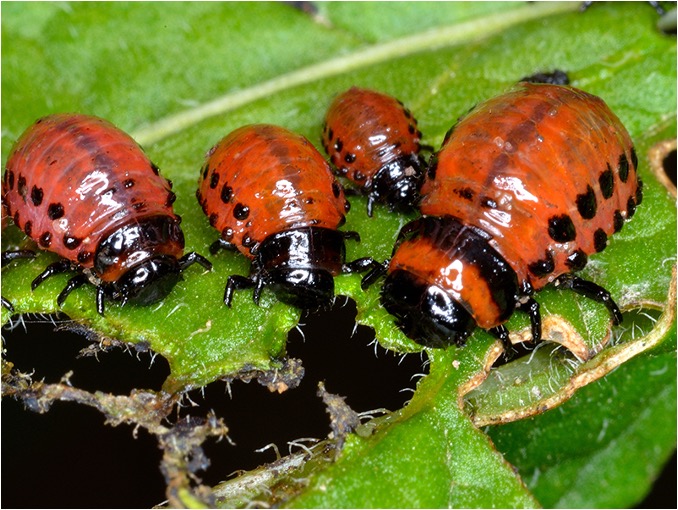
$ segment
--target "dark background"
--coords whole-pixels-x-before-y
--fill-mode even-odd
[[[204,447],[212,466],[202,474],[204,483],[214,485],[238,469],[251,469],[276,459],[272,448],[259,453],[253,451],[275,442],[283,456],[288,453],[287,441],[308,437],[323,438],[329,433],[329,418],[320,399],[316,395],[317,381],[325,381],[327,391],[347,397],[347,403],[358,412],[384,407],[394,410],[404,405],[416,383],[412,376],[425,371],[421,355],[395,356],[374,345],[372,330],[360,326],[352,336],[356,305],[350,302],[345,306],[302,319],[304,338],[296,329],[290,332],[288,348],[290,356],[302,359],[306,371],[302,385],[281,395],[273,394],[255,381],[248,384],[238,381],[231,384],[231,397],[223,381],[208,385],[203,396],[200,391],[191,392],[189,397],[201,407],[186,407],[182,412],[197,416],[212,408],[229,426],[229,436],[237,445],[209,440]],[[90,407],[58,401],[48,413],[41,415],[23,409],[21,404],[10,398],[2,398],[2,437],[1,504],[3,508],[140,508],[153,506],[164,500],[165,483],[159,469],[161,454],[154,438],[141,429],[134,440],[131,426],[105,427],[103,415]],[[26,332],[21,324],[13,332],[3,331],[7,355],[19,370],[30,371],[35,368],[34,378],[56,383],[68,370],[74,370],[73,385],[92,391],[97,389],[118,394],[127,394],[134,388],[158,389],[169,372],[166,362],[159,355],[151,366],[150,353],[138,354],[117,349],[96,358],[74,359],[87,342],[81,335],[55,331],[51,321],[29,322]],[[641,508],[676,508],[676,460],[675,453]]]

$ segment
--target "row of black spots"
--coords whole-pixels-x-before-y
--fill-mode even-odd
[[[571,217],[565,214],[551,216],[548,222],[548,231],[552,240],[561,243],[569,242],[576,239],[577,232]],[[595,192],[591,186],[587,184],[587,189],[582,193],[578,194],[575,201],[580,217],[585,220],[592,220],[596,215],[598,205]],[[606,169],[598,176],[598,182],[603,199],[607,200],[613,197],[615,190],[615,179],[613,171],[608,162]],[[635,171],[637,167],[637,158],[634,148],[631,149],[632,166],[630,167],[626,152],[622,152],[617,165],[617,173],[624,184],[628,181],[631,168]],[[627,217],[632,217],[639,202],[638,198],[642,199],[642,186],[639,182],[638,191],[634,197],[630,197],[627,203]],[[598,252],[603,250],[603,238],[607,243],[607,237],[602,229],[597,229],[594,233],[594,244]],[[616,232],[621,228],[623,215],[617,211],[613,219]]]
[[[415,135],[417,139],[417,144],[422,137],[422,132],[418,128],[417,122],[410,110],[406,107],[402,101],[396,99],[400,106],[404,115],[408,122],[408,131],[410,135]]]
[[[330,154],[330,161],[337,169],[341,175],[346,175],[350,170],[344,166],[344,163],[350,165],[356,161],[357,155],[348,151],[341,159],[341,154],[344,148],[343,142],[338,136],[335,140],[333,130],[325,124],[323,128],[324,135],[322,142],[323,147],[328,154]],[[357,180],[361,180],[365,178],[353,177]]]

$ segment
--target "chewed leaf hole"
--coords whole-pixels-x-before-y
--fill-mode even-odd
[[[676,188],[677,168],[676,157],[677,143],[676,139],[669,139],[657,143],[651,147],[648,153],[650,168],[659,181],[667,188],[674,198],[676,197]]]

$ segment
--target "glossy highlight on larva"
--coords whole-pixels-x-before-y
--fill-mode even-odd
[[[619,308],[605,289],[572,274],[587,265],[588,257],[606,248],[609,237],[631,218],[642,199],[642,184],[636,172],[638,163],[631,138],[618,118],[601,99],[570,86],[522,83],[513,90],[478,105],[449,130],[438,153],[432,158],[422,190],[420,209],[423,217],[403,227],[389,263],[382,271],[389,272],[382,290],[382,302],[406,334],[426,345],[461,344],[476,326],[488,329],[504,340],[509,334],[503,325],[518,307],[530,315],[533,339],[541,337],[541,315],[533,293],[550,283],[573,290],[606,304],[616,324],[623,319]],[[380,275],[374,270],[363,282],[366,287]]]
[[[184,236],[180,226],[181,219],[173,210],[174,195],[169,181],[161,176],[158,169],[133,139],[110,123],[97,117],[66,113],[43,117],[27,129],[16,142],[7,161],[2,188],[3,206],[16,225],[42,249],[57,253],[63,259],[52,264],[32,282],[34,289],[51,275],[71,270],[78,272],[56,299],[60,307],[72,291],[88,282],[97,286],[97,311],[104,314],[104,297],[124,303],[131,301],[141,304],[148,304],[164,299],[179,279],[184,269],[196,261],[209,270],[212,264],[196,253],[183,254]]]
[[[362,189],[368,198],[367,213],[372,217],[375,202],[385,203],[392,210],[404,210],[416,206],[424,174],[425,162],[420,155],[422,134],[412,113],[398,100],[384,93],[356,87],[352,87],[336,97],[328,108],[323,129],[322,143],[338,174],[347,178]]]
[[[266,124],[242,126],[228,134],[209,151],[200,173],[197,199],[212,226],[220,232],[220,238],[213,246],[213,253],[219,248],[236,250],[252,260],[251,277],[236,275],[229,276],[223,301],[230,307],[235,290],[254,287],[253,299],[257,302],[264,287],[269,286],[282,301],[303,308],[315,308],[329,305],[334,297],[334,277],[340,273],[365,270],[371,263],[371,259],[359,259],[350,263],[345,262],[345,239],[359,239],[356,232],[341,232],[338,228],[345,223],[345,214],[350,209],[341,185],[337,182],[324,158],[307,139],[282,127]]]

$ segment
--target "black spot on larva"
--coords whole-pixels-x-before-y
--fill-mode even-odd
[[[446,133],[444,137],[443,144],[443,145],[447,144],[447,143],[452,135],[457,125],[456,122]]]
[[[607,169],[600,174],[599,179],[599,183],[602,195],[606,199],[611,198],[614,192],[614,175],[608,163]]]
[[[471,188],[465,187],[463,188],[457,188],[453,189],[453,192],[461,198],[470,201],[473,199],[474,195],[473,191]]]
[[[579,194],[577,195],[576,202],[577,208],[580,215],[583,219],[591,219],[595,217],[597,209],[597,204],[595,195],[594,190],[588,185],[585,193]]]
[[[566,266],[572,271],[578,271],[584,268],[588,261],[588,257],[583,250],[579,249],[574,252],[568,256],[565,262]]]
[[[573,241],[576,237],[576,230],[571,218],[566,214],[554,216],[548,219],[548,231],[550,236],[554,241],[562,243]]]
[[[177,197],[175,193],[171,191],[169,192],[168,192],[165,204],[168,208],[169,207],[175,202]]]
[[[345,213],[348,213],[350,211],[351,207],[351,206],[350,202],[346,200],[344,203],[344,209]],[[345,222],[345,217],[344,220]]]
[[[251,237],[247,234],[245,234],[242,239],[242,242],[241,240],[243,246],[249,248],[256,244],[256,241]]]
[[[15,179],[15,175],[13,171],[11,170],[7,170],[5,176],[6,181],[8,184],[10,189],[14,189]]]
[[[24,199],[24,203],[26,201],[27,191],[27,182],[25,177],[21,175],[19,175],[18,182],[18,192],[22,197]]]
[[[19,211],[14,212],[13,221],[16,226],[18,226],[20,225],[20,216]]]
[[[544,258],[531,263],[528,266],[528,270],[534,275],[538,277],[542,277],[546,276],[551,273],[555,270],[555,265],[552,253],[547,250]]]
[[[234,217],[239,220],[245,220],[249,216],[250,210],[247,206],[241,203],[238,203],[234,208],[233,213]]]
[[[337,226],[337,228],[339,228],[345,225],[346,220],[345,216],[342,215]]]
[[[624,224],[624,218],[619,210],[614,211],[614,221],[613,219],[614,231],[615,233],[620,232]]]
[[[23,228],[23,229],[26,234],[26,235],[31,236],[32,230],[32,223],[30,220],[26,222]]]
[[[51,244],[52,233],[48,232],[49,231],[45,232],[40,236],[38,241],[40,246],[44,248],[48,248]]]
[[[226,184],[223,185],[220,195],[222,202],[226,204],[230,202],[232,198],[233,194],[233,190],[232,187],[231,187]]]
[[[339,183],[335,181],[332,184],[332,192],[334,197],[337,198],[340,196],[341,192],[341,187]]]
[[[349,164],[354,162],[356,159],[356,155],[352,153],[347,153],[344,157],[344,161]]]
[[[437,155],[433,155],[430,159],[427,171],[427,176],[429,180],[434,180],[436,176],[437,169],[438,163],[438,159]]]
[[[412,135],[414,135],[416,131],[416,127],[411,124],[409,124],[408,127],[408,132]]]
[[[202,167],[201,171],[202,173],[202,178],[204,181],[207,177],[209,170],[209,166],[210,165],[206,164]]]
[[[636,203],[634,199],[634,197],[629,197],[628,201],[627,202],[627,217],[630,218],[635,214],[636,208]]]
[[[123,180],[123,184],[124,188],[128,189],[133,187],[135,184],[135,183],[134,179],[128,179],[124,181]]]
[[[411,119],[412,117],[412,115],[410,111],[406,108],[404,108],[403,111],[404,114],[407,119]]]
[[[81,243],[82,239],[72,236],[65,234],[63,238],[63,243],[65,247],[72,250],[77,248]]]
[[[212,227],[216,227],[216,224],[218,220],[218,215],[215,213],[213,213],[209,215],[209,222]]]
[[[618,163],[618,169],[620,178],[622,182],[626,183],[628,179],[629,173],[629,162],[624,151],[621,153]]]
[[[231,241],[234,235],[234,230],[230,227],[225,227],[221,232],[221,238],[227,241]]]
[[[643,181],[639,179],[638,180],[638,185],[635,196],[636,204],[636,205],[640,205],[643,199]]]
[[[491,209],[495,209],[498,207],[496,201],[488,197],[481,197],[480,202],[482,207]]]
[[[34,206],[38,206],[41,205],[43,198],[44,194],[42,189],[34,185],[31,190],[31,202],[32,200]]]
[[[353,179],[356,181],[362,181],[366,179],[366,175],[362,172],[358,170],[356,170],[353,174]]]
[[[607,244],[608,237],[604,230],[598,228],[594,233],[593,239],[594,241],[594,247],[597,252],[601,252],[606,248]]]
[[[137,202],[132,204],[131,206],[135,211],[139,211],[145,208],[146,206],[146,202],[142,201],[141,202]]]
[[[153,172],[155,175],[159,175],[159,167],[157,166],[152,162],[151,163],[151,168]]]
[[[341,139],[337,139],[334,144],[334,150],[340,153],[343,147],[343,143]]]
[[[93,256],[93,253],[89,251],[85,251],[83,250],[78,253],[77,258],[78,262],[81,264],[85,264],[92,260]]]
[[[309,197],[304,200],[304,204],[311,205],[315,203],[315,201],[313,197]]]
[[[60,218],[64,216],[64,206],[60,203],[53,203],[48,206],[48,216],[51,220],[55,220]]]
[[[215,189],[217,186],[219,182],[220,177],[218,173],[217,172],[213,172],[213,173],[210,180],[210,187],[211,189]]]
[[[635,149],[635,147],[631,147],[631,160],[633,167],[634,170],[637,170],[638,166],[638,160],[637,155]]]
[[[332,129],[330,127],[327,132],[327,137],[330,141],[334,138],[334,134]]]

